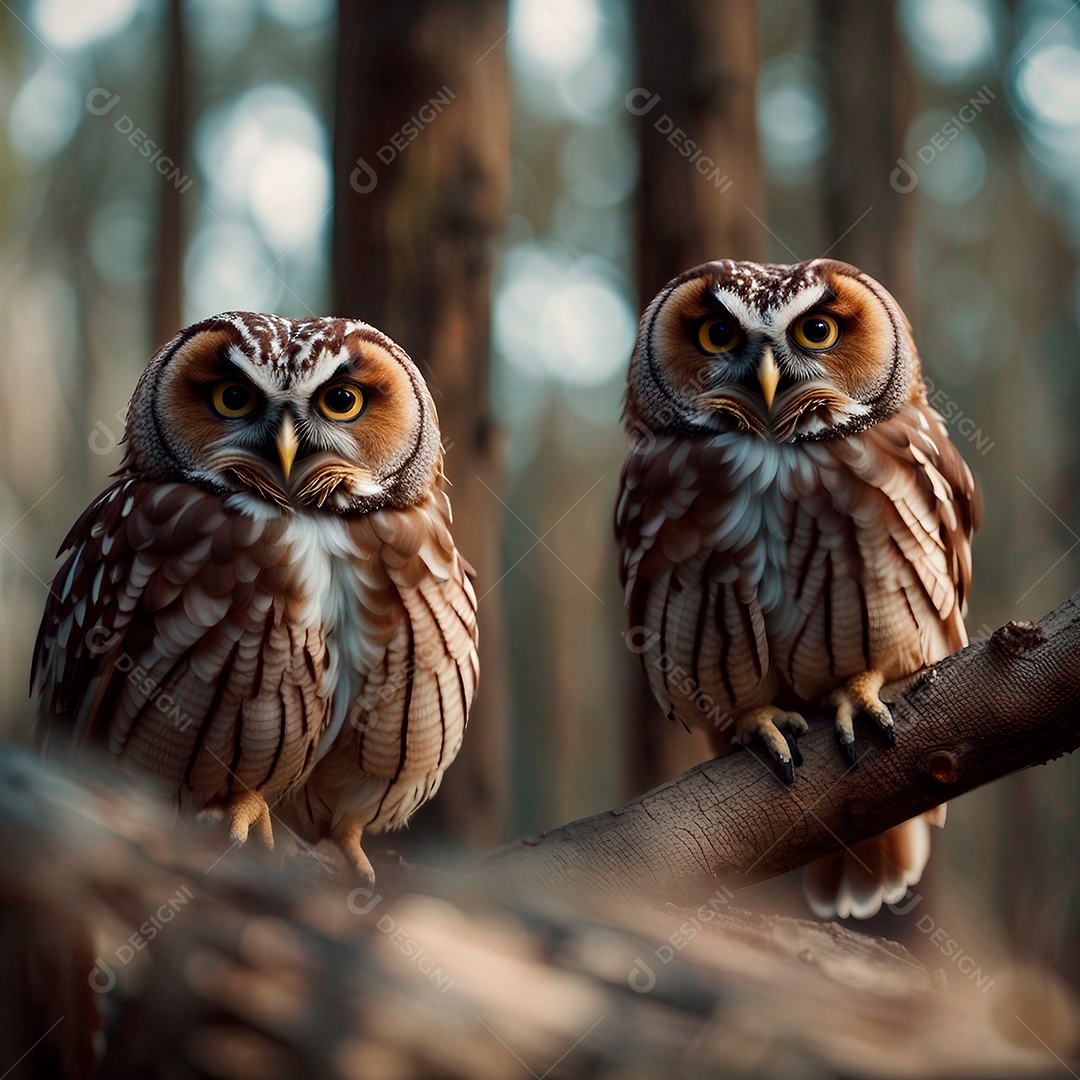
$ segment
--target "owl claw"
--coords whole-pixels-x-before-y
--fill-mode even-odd
[[[237,845],[246,844],[253,828],[254,834],[263,847],[273,850],[274,842],[270,808],[262,794],[256,791],[247,790],[241,794],[227,799],[214,800],[202,809],[197,816],[198,821],[209,824],[217,823],[227,819],[230,839]]]
[[[738,746],[746,746],[756,738],[760,739],[778,765],[785,782],[789,784],[794,782],[796,766],[801,765],[803,760],[795,740],[808,732],[809,728],[804,718],[798,713],[787,711],[771,706],[765,706],[742,714],[736,721],[731,743]]]
[[[858,760],[855,745],[854,718],[859,714],[866,714],[879,726],[889,747],[895,746],[895,734],[891,712],[886,704],[880,700],[878,694],[885,681],[883,674],[876,671],[867,671],[853,677],[831,695],[830,702],[836,706],[835,728],[841,749],[850,765],[854,766]]]
[[[331,830],[330,836],[316,844],[316,853],[323,852],[340,868],[343,860],[347,874],[354,876],[369,886],[375,883],[375,870],[361,846],[364,826],[345,818]]]
[[[784,733],[794,767],[799,767],[805,762],[794,736],[786,732]]]
[[[856,765],[858,760],[858,754],[854,741],[845,741],[844,737],[838,731],[838,737],[840,748],[849,764],[852,767]]]

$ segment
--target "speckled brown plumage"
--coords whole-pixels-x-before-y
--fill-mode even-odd
[[[624,468],[616,517],[631,634],[660,707],[670,718],[708,730],[719,753],[759,736],[791,777],[798,758],[791,737],[805,730],[799,706],[832,700],[842,747],[854,761],[853,715],[865,709],[891,734],[891,719],[876,694],[883,684],[917,672],[966,644],[963,614],[971,579],[971,538],[980,514],[974,481],[937,413],[928,406],[909,329],[898,306],[880,285],[846,264],[820,260],[792,268],[728,262],[707,264],[674,280],[646,310],[631,366],[626,418],[632,446]],[[920,875],[928,849],[921,821],[872,841],[811,876],[812,901],[821,913],[868,914]],[[799,345],[799,326],[817,317],[837,340],[820,352]],[[723,351],[697,335],[719,320]]]
[[[252,827],[270,841],[272,814],[294,822],[314,842],[329,838],[361,874],[372,874],[360,844],[363,832],[400,826],[435,790],[459,748],[478,681],[476,595],[453,542],[434,405],[415,366],[397,345],[369,325],[337,319],[293,320],[231,312],[185,330],[155,356],[137,387],[129,415],[127,455],[118,480],[87,509],[63,543],[68,555],[52,586],[35,653],[32,684],[39,696],[38,729],[41,742],[76,755],[84,745],[105,747],[121,765],[153,775],[174,791],[181,807],[228,818],[233,838],[242,841]]]

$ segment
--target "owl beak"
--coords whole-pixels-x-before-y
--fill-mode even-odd
[[[766,345],[757,372],[758,379],[768,411],[771,413],[773,403],[781,375],[771,348]]]
[[[283,415],[282,425],[276,440],[276,444],[284,480],[288,483],[292,467],[299,444],[291,414],[287,411]]]

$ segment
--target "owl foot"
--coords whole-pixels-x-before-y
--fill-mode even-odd
[[[256,838],[268,849],[274,849],[273,831],[269,805],[263,795],[257,791],[247,790],[241,794],[227,799],[214,800],[201,810],[197,816],[199,821],[213,824],[227,819],[230,839],[238,845],[246,843],[253,828]]]
[[[327,855],[339,868],[343,859],[347,872],[354,875],[369,885],[375,882],[375,870],[362,848],[363,825],[345,818],[331,829],[330,836],[317,843],[315,852]]]
[[[809,731],[808,724],[800,714],[770,706],[764,706],[740,715],[735,722],[735,732],[731,738],[731,744],[744,747],[756,738],[761,740],[770,754],[779,765],[785,781],[790,784],[794,781],[795,767],[802,764],[802,756],[795,741]]]
[[[857,763],[857,752],[855,746],[854,719],[857,714],[864,713],[876,722],[882,730],[889,746],[895,745],[895,736],[892,715],[887,705],[880,700],[878,694],[885,681],[884,675],[876,671],[867,671],[853,677],[830,696],[829,703],[836,706],[835,729],[841,749],[851,766]]]

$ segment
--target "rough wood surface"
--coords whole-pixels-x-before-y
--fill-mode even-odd
[[[499,1080],[677,1077],[692,1080],[714,1077],[1037,1077],[1057,1075],[1073,1041],[1050,1014],[1071,1008],[1062,996],[1025,997],[1001,971],[991,993],[950,993],[900,946],[837,926],[738,911],[725,893],[694,909],[666,904],[660,911],[582,894],[556,897],[533,888],[500,893],[483,880],[380,863],[376,892],[334,875],[312,854],[282,857],[290,839],[283,831],[276,855],[232,846],[222,830],[184,829],[165,800],[148,800],[112,770],[75,782],[21,750],[6,746],[0,754],[0,966],[10,998],[0,1014],[0,1069],[34,1080],[169,1077],[222,1080],[317,1077],[327,1080]]]
[[[791,870],[1003,776],[1071,752],[1080,744],[1080,599],[1079,592],[1038,623],[1011,623],[933,668],[893,703],[897,745],[890,750],[869,723],[858,727],[860,759],[853,769],[841,756],[830,723],[817,724],[799,744],[805,761],[790,788],[784,785],[759,746],[699,765],[674,781],[623,806],[501,848],[489,856],[484,866],[537,877],[549,885],[572,885],[609,894],[632,893],[679,903],[696,904],[722,885],[736,889]]]

